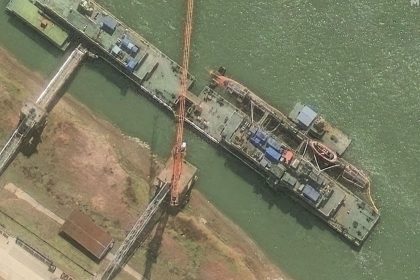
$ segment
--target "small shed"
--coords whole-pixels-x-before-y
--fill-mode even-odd
[[[286,171],[281,179],[281,180],[285,186],[286,185],[289,188],[294,188],[294,187],[298,182],[298,180],[293,176],[287,172]]]
[[[297,116],[297,120],[300,121],[298,122],[307,128],[309,127],[316,118],[317,117],[317,113],[309,107],[308,106],[304,106]]]
[[[314,188],[310,185],[306,184],[303,190],[303,195],[314,203],[316,203],[318,200],[320,196],[320,193]]]
[[[138,65],[139,61],[135,59],[130,59],[126,64],[126,68],[131,72],[135,71]]]
[[[116,45],[115,44],[111,50],[111,54],[115,56],[118,56],[120,54],[121,50],[122,49],[118,46]]]
[[[270,147],[279,152],[281,151],[281,146],[275,139],[270,137],[269,139],[268,137],[267,143]]]
[[[121,44],[121,48],[128,52],[130,54],[137,54],[139,50],[138,46],[137,46],[127,37],[126,37],[122,39]]]
[[[104,18],[103,16],[101,23],[100,22],[101,29],[110,34],[111,35],[113,34],[117,27],[118,23],[116,20],[109,16],[105,16]]]
[[[281,152],[279,151],[277,151],[271,147],[267,147],[265,151],[265,157],[270,161],[276,163],[278,163],[281,157]]]
[[[112,247],[114,243],[113,238],[109,234],[99,227],[92,222],[91,218],[77,210],[74,210],[70,215],[65,222],[61,228],[60,233],[65,237],[70,238],[71,241],[73,241],[79,245],[98,260],[101,260],[105,255]]]
[[[255,133],[255,137],[260,139],[261,143],[264,144],[267,140],[268,136],[267,135],[264,131],[260,130],[259,130]]]

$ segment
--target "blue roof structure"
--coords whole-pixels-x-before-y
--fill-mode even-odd
[[[304,189],[303,190],[303,195],[307,198],[311,200],[312,202],[316,203],[318,200],[320,196],[320,194],[316,189],[309,185],[305,185]]]
[[[265,157],[270,161],[275,163],[279,162],[279,161],[281,157],[281,153],[270,147],[268,147],[265,151]]]
[[[130,59],[126,65],[127,69],[132,72],[134,71],[138,64],[138,61],[134,59]]]
[[[135,44],[131,49],[132,54],[137,54],[139,51],[140,50],[139,47],[138,48]]]
[[[308,106],[304,106],[302,110],[300,111],[298,117],[297,115],[297,120],[306,127],[309,127],[315,119],[317,117],[317,113],[309,107]]]
[[[265,143],[267,139],[267,135],[264,131],[260,130],[258,130],[255,134],[254,138],[255,137],[256,137],[260,139],[263,145]]]
[[[269,139],[268,137],[267,143],[270,147],[279,152],[281,151],[281,146],[275,139],[270,137]]]
[[[130,54],[137,54],[139,50],[139,47],[134,44],[128,37],[124,37],[121,41],[121,48],[128,52]]]
[[[250,138],[250,142],[255,146],[259,146],[261,141],[258,137],[257,137],[254,136]]]
[[[101,24],[101,28],[108,33],[112,35],[116,28],[118,23],[117,22],[117,21],[113,19],[113,18],[109,16],[105,16],[102,20]]]

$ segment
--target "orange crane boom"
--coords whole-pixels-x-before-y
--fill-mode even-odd
[[[173,170],[171,182],[171,206],[177,206],[179,203],[179,192],[178,187],[182,171],[184,153],[183,148],[183,135],[185,116],[185,98],[188,88],[188,74],[190,53],[190,49],[192,29],[193,8],[194,0],[187,0],[187,12],[184,30],[184,37],[182,58],[181,81],[178,102],[176,137],[175,144],[172,151],[173,163]]]

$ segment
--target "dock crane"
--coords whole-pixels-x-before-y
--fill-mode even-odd
[[[187,11],[185,23],[183,48],[182,55],[182,64],[180,82],[180,90],[177,104],[178,108],[176,116],[177,120],[176,134],[175,143],[172,152],[172,175],[170,184],[164,184],[160,189],[158,193],[149,204],[145,212],[140,216],[127,236],[118,249],[113,259],[107,266],[102,274],[95,277],[95,279],[108,280],[112,279],[127,259],[131,250],[150,222],[169,192],[171,197],[170,204],[173,208],[179,205],[179,190],[178,188],[182,172],[184,156],[186,147],[183,141],[183,136],[185,116],[185,99],[188,88],[188,74],[192,28],[193,6],[194,0],[186,0],[187,4]]]
[[[186,145],[183,141],[183,134],[185,118],[185,98],[188,90],[187,85],[190,54],[191,36],[192,32],[193,0],[187,0],[187,12],[185,24],[182,58],[181,79],[180,90],[178,99],[177,122],[175,143],[172,151],[173,165],[171,184],[171,200],[170,202],[171,206],[178,206],[179,202],[179,193],[178,186],[182,171],[183,160],[185,152]]]

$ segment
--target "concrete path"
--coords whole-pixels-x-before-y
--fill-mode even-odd
[[[56,222],[61,225],[63,225],[65,221],[54,213],[43,206],[34,199],[28,194],[17,187],[13,184],[9,183],[5,185],[4,189],[15,195],[18,198],[25,201],[38,211],[44,214]]]

